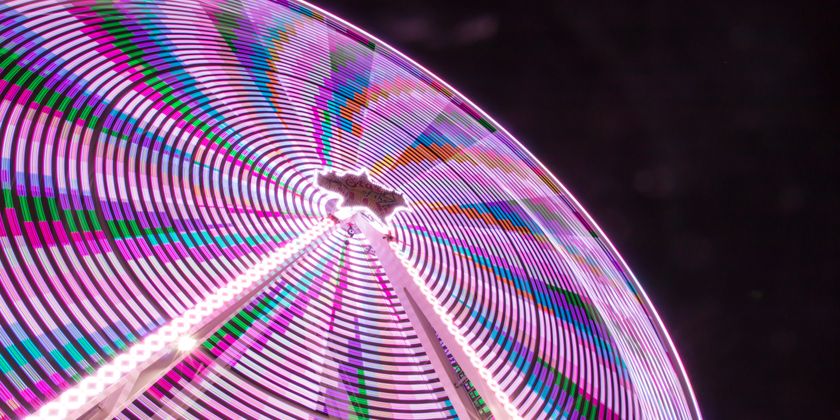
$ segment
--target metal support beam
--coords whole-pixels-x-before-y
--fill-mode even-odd
[[[439,316],[425,305],[426,299],[413,280],[412,276],[391,248],[388,239],[371,225],[364,214],[356,213],[351,219],[366,237],[394,288],[419,339],[452,402],[459,417],[464,418],[481,418],[462,385],[438,341],[436,334],[446,346],[451,354],[478,391],[496,418],[505,418],[507,414],[502,404],[467,356],[453,334],[448,329]]]
[[[68,418],[77,418],[87,420],[100,420],[113,418],[127,406],[191,353],[191,351],[180,351],[173,345],[161,349],[147,361],[109,387],[97,397],[92,398],[79,409],[70,413]],[[225,306],[206,317],[191,330],[188,336],[194,338],[199,345],[209,339],[211,335],[227,323],[272,282],[276,277],[318,243],[333,229],[315,237],[297,252],[278,265],[279,271],[263,277]],[[318,413],[301,405],[299,407],[316,417],[321,417]]]
[[[334,223],[351,222],[363,233],[382,266],[412,326],[458,416],[463,419],[481,419],[480,415],[463,385],[465,381],[458,376],[440,343],[444,343],[452,356],[472,383],[496,418],[508,417],[503,404],[480,373],[445,323],[429,306],[409,270],[390,247],[389,239],[377,230],[363,213],[346,214],[342,219],[331,217]],[[170,344],[157,351],[115,382],[105,388],[103,392],[89,399],[77,409],[70,411],[68,417],[89,420],[109,419],[115,416],[191,353],[191,351],[179,351],[176,345]],[[323,239],[326,234],[314,234],[302,241],[298,251],[279,263],[279,271],[261,278],[219,309],[203,317],[186,335],[200,344],[206,341],[216,331],[227,323],[261,292],[280,273]],[[300,408],[316,417],[324,416],[300,405]]]

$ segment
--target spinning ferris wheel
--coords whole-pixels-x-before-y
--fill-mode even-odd
[[[700,415],[686,376],[665,330],[633,275],[594,222],[545,167],[505,130],[444,82],[379,40],[316,7],[298,1],[226,0],[131,1],[121,2],[65,1],[11,1],[0,5],[0,121],[2,192],[0,298],[0,417],[351,418],[696,418]]]

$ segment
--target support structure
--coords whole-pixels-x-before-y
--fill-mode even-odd
[[[492,390],[457,340],[440,316],[425,305],[426,299],[409,270],[391,248],[389,241],[383,234],[373,227],[364,214],[357,213],[350,219],[362,232],[373,249],[406,312],[424,349],[431,360],[436,373],[444,384],[444,388],[455,408],[460,418],[480,418],[471,400],[467,394],[438,341],[438,337],[446,346],[451,354],[483,398],[496,418],[502,418],[507,416],[504,403],[498,399],[498,394]]]
[[[465,342],[453,325],[447,325],[435,309],[437,304],[421,291],[423,280],[418,277],[415,269],[399,257],[391,247],[390,238],[376,229],[365,214],[358,212],[344,212],[344,217],[333,216],[319,227],[295,240],[277,255],[269,256],[178,318],[156,331],[152,336],[164,334],[166,339],[146,338],[94,373],[100,378],[91,378],[64,392],[73,394],[72,407],[43,407],[34,417],[65,417],[92,420],[109,419],[115,416],[191,353],[193,348],[180,348],[178,341],[172,339],[173,335],[180,335],[195,344],[203,343],[265,289],[267,285],[322,238],[335,223],[352,223],[363,233],[390,281],[396,294],[456,413],[462,419],[478,420],[482,417],[464,386],[468,377],[496,418],[505,417],[510,403],[499,399],[498,384],[494,388],[488,381],[488,372],[474,365],[475,357],[470,357],[459,342]],[[441,344],[444,344],[465,375],[460,378]],[[119,369],[132,358],[136,358],[130,369]],[[322,416],[302,406],[300,408],[316,417]],[[81,404],[73,398],[84,399]],[[61,404],[62,394],[56,404]]]
[[[111,390],[103,400],[77,417],[81,420],[103,420],[112,419],[128,405],[187,357],[192,351],[181,351],[176,346],[164,348],[159,355],[143,368],[129,374],[121,385]],[[205,319],[190,335],[199,344],[209,339],[212,335],[226,324],[273,281],[284,269],[288,267],[302,255],[305,250],[283,262],[281,270],[270,276],[264,277],[261,281],[217,313]]]
[[[182,349],[179,337],[190,343],[202,343],[240,311],[274,279],[315,244],[321,241],[334,225],[334,220],[328,220],[320,223],[281,249],[271,254],[181,315],[131,347],[94,373],[63,393],[57,398],[39,409],[31,418],[77,418],[89,420],[109,419],[113,417],[190,354],[194,346]]]

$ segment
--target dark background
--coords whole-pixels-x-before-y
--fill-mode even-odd
[[[640,3],[483,1],[396,0],[314,0],[318,4],[392,44],[446,80],[488,112],[545,162],[591,213],[625,257],[653,301],[677,344],[706,418],[840,418],[838,327],[837,259],[840,254],[837,175],[840,158],[838,82],[839,22],[830,3],[795,4],[649,1]]]

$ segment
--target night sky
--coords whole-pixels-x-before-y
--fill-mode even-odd
[[[412,0],[315,0],[318,4],[381,38],[435,72],[487,111],[548,165],[594,217],[627,260],[654,303],[676,343],[707,418],[840,418],[838,387],[838,272],[840,209],[837,178],[840,155],[838,80],[839,21],[829,4],[732,3],[651,1],[631,5],[618,2],[520,2]]]

